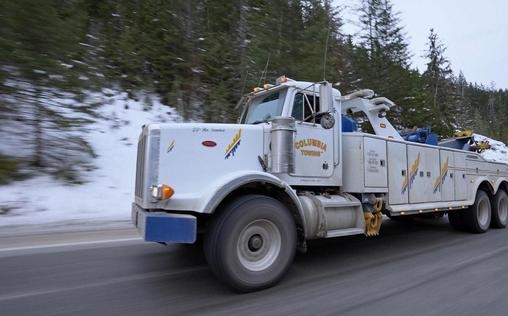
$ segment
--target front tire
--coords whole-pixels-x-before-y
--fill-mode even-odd
[[[293,260],[296,248],[296,227],[293,217],[284,205],[274,198],[258,195],[248,195],[237,198],[227,205],[218,218],[211,223],[204,246],[205,256],[211,269],[218,278],[235,290],[242,292],[248,292],[263,289],[274,285],[280,280]]]
[[[483,233],[487,231],[490,225],[491,221],[491,205],[489,197],[487,193],[482,190],[478,190],[476,196],[474,204],[467,210],[462,213],[462,219],[465,229],[470,232],[475,233]]]
[[[491,227],[496,228],[505,228],[508,223],[508,194],[500,188],[492,201],[492,214]]]

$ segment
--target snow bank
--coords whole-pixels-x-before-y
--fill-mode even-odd
[[[171,108],[162,104],[156,96],[147,94],[137,95],[142,102],[128,98],[126,93],[105,88],[101,93],[90,93],[88,102],[99,102],[103,104],[97,111],[101,118],[89,126],[89,130],[86,136],[98,157],[93,161],[97,168],[85,174],[85,185],[66,185],[47,176],[41,176],[26,181],[16,182],[0,187],[0,227],[36,224],[49,224],[59,222],[89,222],[130,221],[130,206],[133,200],[135,173],[137,141],[142,125],[153,122],[181,121],[181,117]]]

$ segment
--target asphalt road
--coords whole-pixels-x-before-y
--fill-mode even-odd
[[[77,241],[63,235],[52,235],[49,242],[38,236],[25,237],[24,243],[15,243],[15,239],[0,238],[0,315],[277,315],[506,315],[508,308],[508,230],[489,230],[486,234],[476,235],[452,231],[445,218],[435,221],[424,220],[409,224],[385,221],[382,228],[382,235],[373,239],[359,236],[317,241],[310,243],[308,254],[299,254],[289,272],[280,284],[271,289],[249,294],[235,294],[220,284],[210,272],[199,247],[175,245],[165,246],[141,242],[128,235],[106,239],[120,239],[112,242],[101,240],[101,232],[93,232],[94,240]],[[9,248],[6,242],[15,246]]]

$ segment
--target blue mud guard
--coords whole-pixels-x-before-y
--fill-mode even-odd
[[[145,241],[183,243],[194,243],[196,239],[196,231],[197,221],[195,216],[184,214],[174,214],[163,212],[148,212],[134,204],[132,206],[132,220]]]

